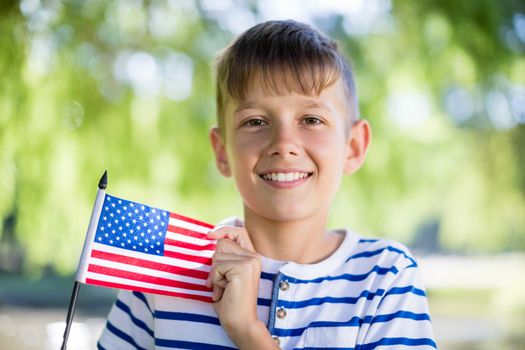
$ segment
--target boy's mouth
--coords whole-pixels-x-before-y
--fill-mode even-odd
[[[313,172],[267,172],[269,173],[258,174],[263,180],[273,182],[293,182],[304,179],[313,175]]]

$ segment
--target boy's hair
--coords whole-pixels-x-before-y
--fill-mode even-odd
[[[256,25],[242,34],[218,55],[216,63],[217,115],[219,129],[224,137],[224,114],[228,97],[242,102],[251,83],[257,78],[266,92],[281,93],[283,89],[287,92],[293,91],[308,95],[318,95],[325,89],[342,77],[350,111],[350,125],[357,120],[359,113],[356,89],[350,64],[347,60],[338,50],[337,43],[324,36],[308,25],[291,20],[284,21],[269,21]]]

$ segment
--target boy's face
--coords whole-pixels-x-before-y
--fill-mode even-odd
[[[266,93],[255,80],[243,101],[229,101],[225,108],[224,125],[224,139],[217,128],[211,130],[211,139],[220,172],[225,176],[233,176],[240,194],[244,201],[245,215],[256,215],[276,221],[293,221],[315,216],[326,217],[332,200],[339,186],[343,173],[351,173],[357,170],[364,160],[370,137],[368,122],[361,120],[350,126],[350,118],[342,81],[339,80],[316,96],[308,96],[293,92],[280,95]]]

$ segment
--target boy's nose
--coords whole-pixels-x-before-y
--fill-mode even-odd
[[[274,130],[268,148],[268,154],[273,156],[278,155],[284,157],[292,155],[299,155],[299,147],[297,137],[295,137],[293,131],[283,127],[279,127]]]

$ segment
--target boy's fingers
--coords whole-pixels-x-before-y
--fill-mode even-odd
[[[216,285],[225,288],[233,275],[246,274],[256,274],[258,279],[260,272],[261,262],[258,256],[240,256],[235,254],[219,253],[215,253],[214,262],[211,270],[210,270],[208,278],[205,285],[209,287]]]
[[[222,238],[217,240],[216,247],[216,252],[219,252],[236,254],[244,256],[251,256],[255,254],[257,254],[252,250],[244,247],[240,245],[234,241],[227,238]]]
[[[215,252],[212,258],[214,263],[219,262],[224,263],[230,261],[230,262],[237,261],[245,260],[245,259],[250,257],[253,255],[242,255],[234,253],[220,252]]]
[[[220,301],[221,298],[224,293],[224,288],[217,285],[214,285],[213,288],[212,296],[212,300],[215,302]]]
[[[226,226],[217,226],[212,230],[208,233],[208,237],[212,239],[216,239],[227,238],[235,242],[242,247],[249,250],[253,251],[254,249],[253,245],[249,236],[245,228],[240,227]]]

